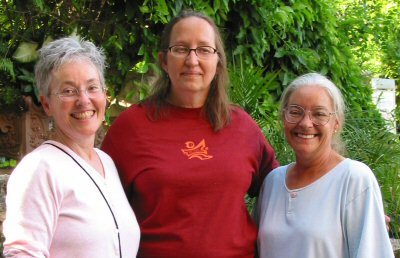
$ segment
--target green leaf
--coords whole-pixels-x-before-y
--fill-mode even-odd
[[[139,7],[140,12],[144,14],[150,13],[150,10],[148,6],[144,5],[143,5]]]
[[[145,61],[140,61],[142,62],[138,62],[132,69],[132,70],[141,74],[143,74],[147,72],[149,68],[148,65],[149,64]]]
[[[6,58],[0,58],[0,70],[4,71],[9,75],[11,76],[13,82],[14,80],[15,82],[16,77],[14,69],[14,67],[13,63],[10,59]]]
[[[22,63],[28,63],[33,61],[37,59],[38,55],[37,51],[36,51],[38,47],[38,43],[21,42],[18,47],[16,51],[14,52],[13,57],[16,60]]]
[[[280,49],[277,49],[274,55],[275,58],[280,58],[286,55],[287,51],[282,48],[278,48]]]

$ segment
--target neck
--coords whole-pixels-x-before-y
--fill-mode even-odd
[[[63,144],[68,147],[75,153],[83,159],[90,164],[102,175],[104,174],[100,159],[99,158],[95,150],[94,149],[94,140],[95,136],[91,137],[87,137],[84,139],[75,140],[77,139],[71,139],[61,132],[57,130],[55,140]]]
[[[300,169],[301,170],[309,171],[320,170],[329,164],[332,159],[337,155],[338,155],[335,151],[331,150],[330,151],[325,153],[321,155],[313,155],[310,158],[302,156],[296,155],[296,167]]]
[[[186,108],[199,108],[203,107],[207,98],[207,94],[201,94],[197,93],[189,94],[181,94],[171,93],[167,100],[170,103],[175,106]]]
[[[317,180],[326,174],[331,170],[345,158],[343,157],[333,150],[330,150],[329,152],[316,158],[310,159],[301,158],[296,155],[296,162],[293,167],[290,168],[287,175],[286,183],[289,188],[292,189],[304,187],[308,185]]]

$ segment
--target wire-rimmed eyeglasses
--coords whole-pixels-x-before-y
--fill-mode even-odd
[[[329,110],[323,107],[319,107],[306,111],[302,106],[296,105],[290,105],[283,109],[284,115],[285,120],[289,123],[296,124],[300,122],[304,117],[306,113],[307,112],[308,112],[309,118],[312,122],[314,124],[318,126],[322,126],[326,125],[329,121],[332,114],[333,115],[337,113],[335,112],[329,112]]]
[[[185,58],[189,55],[191,51],[194,51],[197,57],[201,59],[206,59],[212,57],[216,52],[217,54],[217,49],[214,48],[210,46],[200,46],[196,48],[189,48],[185,46],[181,45],[174,45],[176,46],[172,46],[168,47],[168,49],[173,56],[180,58]]]
[[[65,102],[74,101],[78,99],[79,99],[80,93],[80,92],[84,92],[87,97],[91,99],[95,99],[98,98],[104,94],[105,88],[100,86],[95,85],[97,86],[91,86],[83,90],[78,89],[74,87],[69,87],[65,88],[58,92],[52,94],[57,96],[60,100]]]

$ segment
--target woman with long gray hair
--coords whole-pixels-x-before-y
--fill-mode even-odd
[[[316,258],[361,258],[394,257],[386,228],[381,193],[374,174],[368,166],[361,162],[344,157],[341,153],[340,134],[344,121],[344,102],[340,91],[328,78],[316,73],[309,73],[295,79],[284,91],[281,102],[281,111],[286,139],[294,151],[296,158],[295,162],[273,170],[264,181],[255,214],[255,218],[259,226],[258,246],[260,258],[295,258],[299,257]]]

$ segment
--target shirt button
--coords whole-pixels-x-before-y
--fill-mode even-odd
[[[290,195],[291,198],[296,198],[297,197],[297,193],[295,192],[291,192]]]

